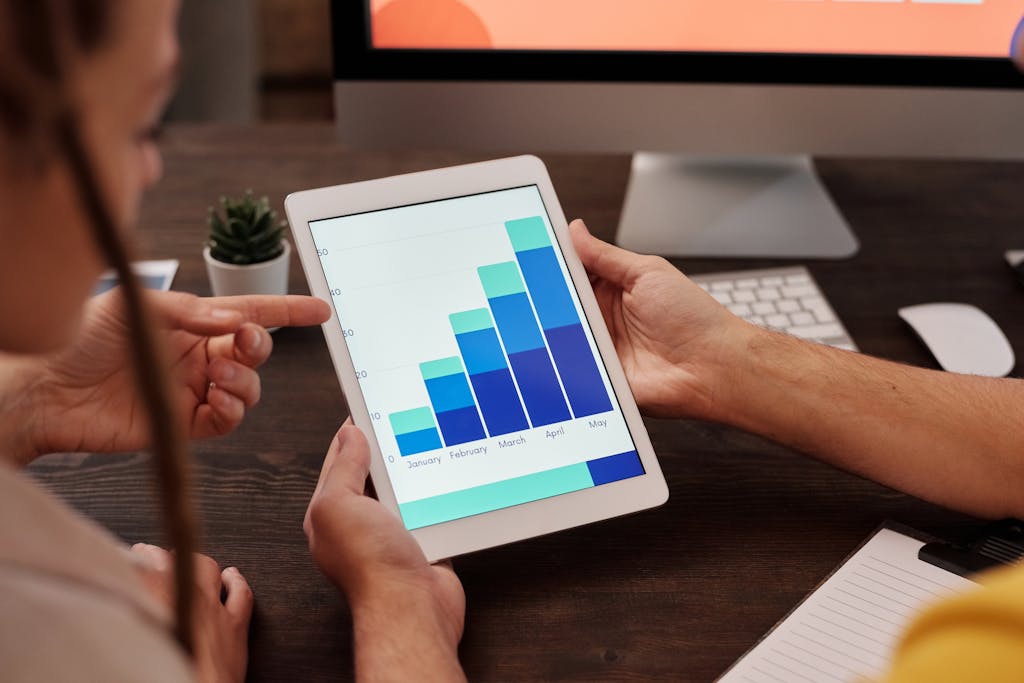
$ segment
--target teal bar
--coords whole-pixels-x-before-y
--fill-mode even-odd
[[[424,381],[446,376],[463,373],[463,368],[461,360],[457,357],[451,357],[419,364],[420,370]]]
[[[411,530],[576,491],[595,486],[586,462],[584,462],[503,481],[401,504],[400,513],[407,528]]]
[[[518,252],[551,246],[549,235],[543,219],[539,216],[510,221],[505,223],[507,233],[513,246],[514,251]]]
[[[521,293],[525,292],[525,287],[517,266],[515,262],[506,262],[478,267],[478,275],[487,298],[492,299],[508,295]]]
[[[388,417],[395,435],[400,435],[430,429],[436,427],[434,419],[433,413],[429,407],[423,407],[391,414]]]
[[[455,334],[463,334],[485,329],[489,329],[493,327],[492,319],[487,308],[482,308],[451,314],[449,316],[449,320]]]

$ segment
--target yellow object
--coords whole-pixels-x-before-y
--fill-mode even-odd
[[[896,651],[892,670],[885,683],[944,683],[948,682],[1021,683],[1024,679],[1024,565],[995,571],[982,578],[982,587],[941,603],[923,613],[910,627]]]

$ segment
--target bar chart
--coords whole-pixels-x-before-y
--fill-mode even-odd
[[[406,528],[413,529],[644,475],[644,468],[616,397],[537,186],[523,187],[329,219],[311,224],[363,402]]]
[[[476,272],[487,307],[455,312],[447,316],[460,355],[420,362],[420,370],[431,405],[389,415],[393,424],[407,425],[409,413],[418,417],[411,423],[418,429],[395,434],[403,457],[532,428],[541,427],[613,410],[610,399],[541,216],[504,222],[504,228],[516,260],[478,266]],[[431,416],[429,427],[426,422],[428,412]]]

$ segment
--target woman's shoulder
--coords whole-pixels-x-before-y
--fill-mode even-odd
[[[189,680],[189,666],[170,638],[167,612],[146,593],[125,547],[101,527],[79,515],[19,473],[0,466],[0,661],[4,661],[4,681],[35,680]]]
[[[1024,565],[1000,569],[979,578],[979,587],[937,604],[923,613],[907,631],[896,653],[890,682],[926,680],[938,682],[945,681],[983,680],[992,683],[1019,681],[1024,667]]]

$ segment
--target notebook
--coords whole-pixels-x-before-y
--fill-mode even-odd
[[[942,599],[976,586],[974,582],[919,559],[919,552],[926,542],[910,530],[887,525],[879,529],[814,591],[743,657],[718,679],[720,683],[849,683],[881,679],[888,670],[893,652],[907,626],[922,609]]]

